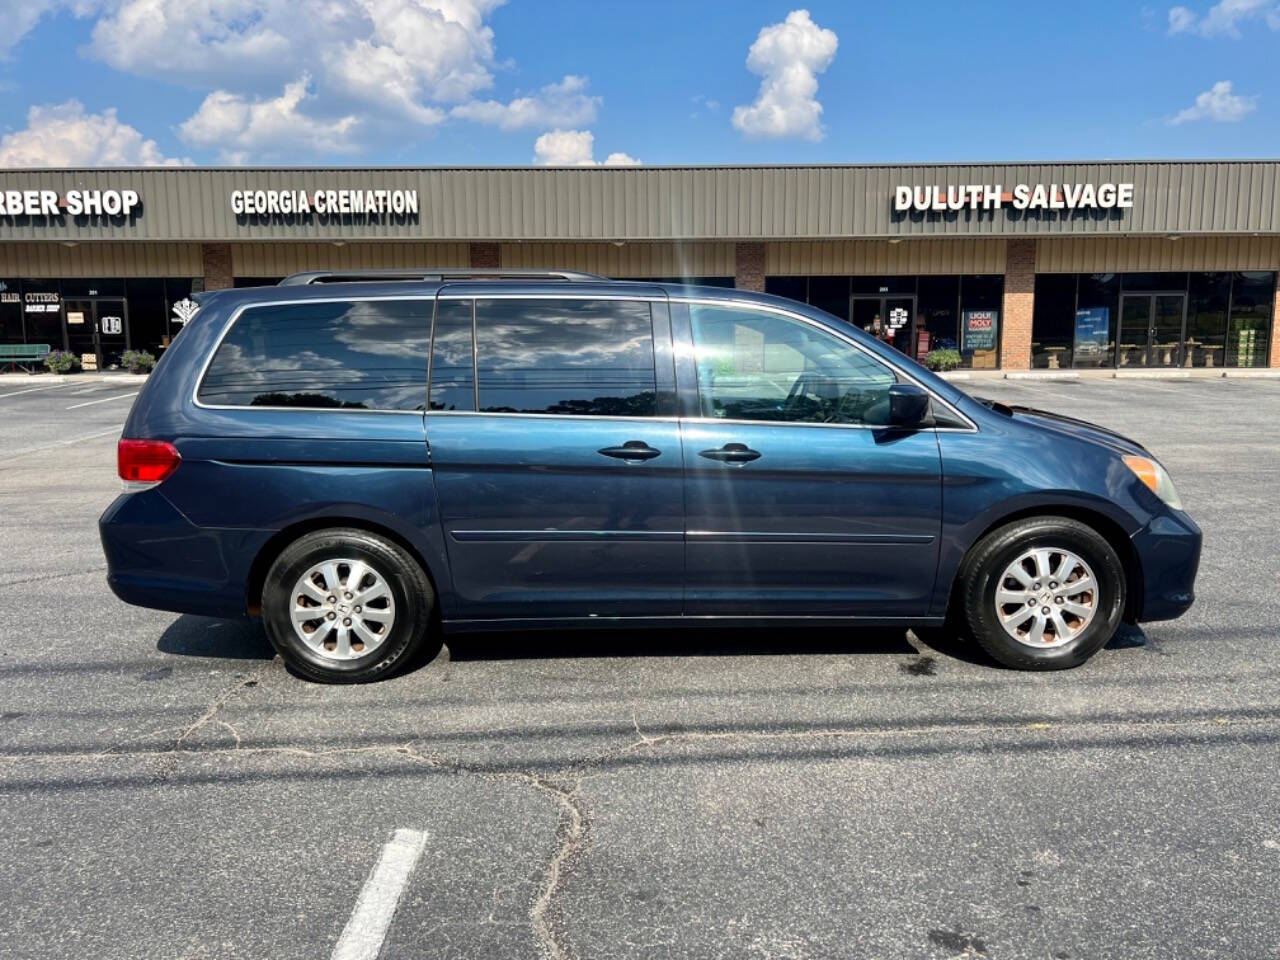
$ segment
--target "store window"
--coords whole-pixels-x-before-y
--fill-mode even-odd
[[[1277,275],[1273,272],[1238,272],[1233,274],[1229,322],[1226,349],[1227,365],[1243,367],[1262,367],[1268,364],[1268,350]]]
[[[1190,273],[1188,283],[1187,306],[1187,355],[1192,367],[1219,367],[1224,365],[1232,278],[1230,273]]]
[[[1059,368],[1072,366],[1077,282],[1077,275],[1040,274],[1035,277],[1032,346],[1032,366],[1036,368]]]
[[[851,279],[863,280],[865,278],[855,278],[836,276],[814,276],[809,278],[808,287],[808,303],[842,320],[850,321]]]
[[[960,277],[961,296],[960,311],[960,343],[963,368],[992,369],[999,367],[999,351],[1001,312],[1003,289],[1003,276],[980,275]]]
[[[14,280],[0,280],[0,343],[15,344],[25,343],[23,320],[23,310],[20,281]]]
[[[892,275],[888,276],[766,276],[766,292],[805,302],[848,322],[922,362],[930,352],[941,348],[960,352],[962,367],[993,368],[998,366],[1003,275],[941,275],[919,276]]]
[[[918,354],[925,355],[934,349],[960,350],[959,338],[960,278],[956,276],[929,276],[919,278],[916,317]]]
[[[34,344],[47,344],[54,350],[64,349],[66,345],[63,326],[62,303],[58,280],[23,279],[21,283],[23,304],[23,319],[26,342]]]
[[[1238,272],[1051,274],[1037,275],[1033,324],[1033,365],[1039,367],[1179,367],[1266,366],[1276,282],[1275,271]]]
[[[1072,361],[1066,365],[1080,367],[1110,367],[1116,363],[1116,339],[1119,333],[1121,275],[1113,273],[1082,274],[1078,278],[1076,306],[1072,321]]]

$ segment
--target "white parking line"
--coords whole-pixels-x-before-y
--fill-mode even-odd
[[[4,394],[0,394],[0,399],[2,399],[27,393],[59,388],[63,386],[62,382],[56,384],[44,385],[25,389]]]
[[[16,459],[56,447],[76,444],[84,441],[101,438],[110,435],[118,435],[121,428],[117,426],[100,432],[53,442],[48,444],[17,450],[0,455],[0,461],[6,461]]]
[[[425,831],[397,829],[391,840],[383,847],[378,861],[361,891],[354,910],[331,955],[331,960],[376,960],[404,889],[426,845],[427,835]]]
[[[119,399],[133,397],[137,395],[140,391],[135,391],[131,393],[118,395],[97,400],[88,401],[72,405],[65,408],[66,410],[70,410]]]

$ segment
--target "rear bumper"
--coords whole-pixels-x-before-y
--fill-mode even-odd
[[[99,519],[99,531],[108,567],[107,583],[116,596],[130,604],[156,609],[218,617],[245,617],[247,609],[248,560],[270,536],[270,531],[225,530],[196,527],[156,489],[120,495]]]
[[[1187,611],[1194,601],[1194,587],[1202,546],[1202,531],[1185,513],[1170,511],[1155,518],[1131,539],[1142,566],[1143,597],[1136,619],[1143,622],[1174,619]]]

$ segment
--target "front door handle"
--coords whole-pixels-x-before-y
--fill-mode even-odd
[[[744,463],[756,460],[761,457],[760,453],[741,443],[726,443],[722,447],[700,451],[699,456],[716,461],[730,463]]]
[[[661,451],[648,445],[645,441],[633,440],[626,442],[620,446],[615,446],[603,448],[597,451],[600,454],[609,457],[631,461],[646,461],[660,456]]]

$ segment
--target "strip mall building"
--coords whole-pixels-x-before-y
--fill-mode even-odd
[[[1280,161],[991,165],[406,169],[120,169],[0,171],[0,343],[46,344],[112,365],[125,348],[162,350],[179,328],[193,291],[270,283],[300,270],[416,267],[567,268],[622,278],[681,280],[763,290],[812,303],[863,328],[875,329],[914,356],[945,347],[959,350],[964,366],[1003,369],[1109,367],[1151,368],[1280,366],[1276,280],[1280,265]]]

